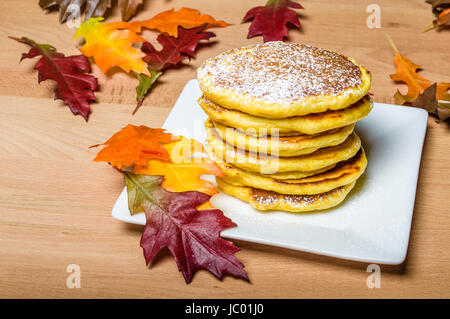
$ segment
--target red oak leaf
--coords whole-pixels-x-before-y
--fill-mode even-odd
[[[26,58],[33,58],[37,56],[42,56],[35,65],[34,69],[38,71],[38,83],[50,79],[56,81],[57,85],[55,89],[55,99],[60,99],[64,101],[75,115],[80,113],[87,121],[90,110],[89,102],[94,102],[96,99],[94,92],[98,86],[97,79],[93,76],[85,73],[90,72],[90,64],[88,59],[82,55],[69,56],[67,57],[57,51],[53,46],[46,44],[39,44],[27,38],[20,38],[9,37],[21,43],[28,44],[31,48],[28,53],[22,54],[21,61]]]
[[[162,49],[158,52],[149,42],[145,42],[142,47],[142,51],[147,55],[142,58],[149,66],[152,69],[159,71],[170,65],[176,65],[185,58],[190,58],[195,56],[195,51],[199,42],[202,40],[209,40],[210,38],[215,36],[215,34],[211,32],[204,32],[205,26],[201,26],[193,29],[185,29],[179,26],[178,34],[178,38],[173,37],[165,34],[161,34],[157,37],[157,41],[162,45]]]
[[[220,279],[226,274],[248,280],[243,264],[233,255],[240,250],[232,242],[225,240],[220,236],[220,232],[227,228],[237,226],[229,218],[225,217],[221,211],[216,209],[199,210],[195,208],[209,200],[210,196],[196,191],[180,192],[169,192],[160,187],[163,177],[159,176],[137,175],[129,173],[124,173],[129,199],[131,214],[136,213],[138,208],[142,207],[146,215],[146,225],[141,238],[141,242],[147,266],[162,248],[167,247],[175,259],[179,270],[184,276],[186,283],[190,282],[195,272],[199,269],[206,269]]]
[[[284,41],[288,36],[288,30],[287,26],[288,24],[300,29],[301,27],[297,13],[289,8],[302,9],[304,8],[298,3],[286,0],[269,0],[265,6],[254,7],[248,11],[243,19],[243,23],[253,20],[249,28],[249,32],[247,38],[253,38],[251,37],[262,35],[264,42],[275,41]]]
[[[146,54],[142,59],[148,64],[148,68],[152,76],[151,78],[146,75],[135,73],[135,74],[139,81],[139,85],[136,89],[137,95],[137,105],[133,112],[133,116],[141,106],[146,95],[157,78],[162,74],[162,70],[168,67],[178,65],[184,58],[191,58],[195,57],[195,53],[197,46],[201,40],[208,40],[212,37],[215,37],[215,34],[211,32],[204,32],[206,25],[190,29],[178,28],[178,38],[165,34],[161,34],[157,37],[157,41],[162,45],[162,49],[158,52],[151,43],[145,42],[142,46],[141,50]]]

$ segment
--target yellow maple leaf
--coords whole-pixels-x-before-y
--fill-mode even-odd
[[[127,24],[123,22],[115,23],[100,23],[104,19],[100,17],[98,18],[91,18],[82,24],[77,30],[73,39],[80,37],[84,37],[86,43],[79,49],[86,57],[92,57],[104,74],[111,68],[117,66],[127,72],[133,71],[137,73],[141,73],[151,77],[146,64],[142,59],[144,55],[139,49],[132,47],[133,43],[146,41],[131,30],[123,29]]]
[[[178,141],[163,145],[166,150],[170,154],[171,162],[158,160],[150,160],[145,168],[143,167],[136,171],[137,174],[156,175],[160,175],[164,176],[164,180],[161,186],[165,189],[172,192],[199,191],[212,196],[218,192],[211,182],[201,179],[201,175],[205,174],[219,176],[223,176],[222,172],[215,162],[206,157],[194,157],[195,154],[201,153],[205,153],[203,146],[197,141],[192,139],[182,138]]]

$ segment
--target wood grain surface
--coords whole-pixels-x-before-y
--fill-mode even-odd
[[[74,30],[58,23],[57,12],[46,13],[39,8],[37,0],[1,0],[0,8],[0,163],[0,297],[79,298],[169,298],[176,297],[199,298],[276,298],[445,297],[450,297],[450,163],[450,130],[447,124],[438,124],[430,117],[422,160],[407,261],[401,266],[381,266],[381,288],[370,289],[366,287],[367,264],[346,261],[295,251],[237,241],[241,251],[236,255],[245,265],[252,283],[228,277],[221,282],[205,271],[197,272],[191,284],[186,285],[168,251],[161,252],[148,270],[139,243],[142,227],[122,223],[111,218],[111,209],[124,185],[121,176],[106,164],[92,162],[96,151],[88,149],[90,145],[102,142],[128,123],[157,127],[161,126],[186,82],[195,77],[195,71],[203,60],[230,48],[261,42],[261,38],[246,39],[248,24],[239,24],[247,9],[266,1],[193,0],[183,1],[148,0],[134,19],[149,18],[163,10],[187,6],[234,24],[227,28],[213,30],[217,35],[212,45],[202,47],[188,67],[166,72],[136,115],[131,115],[135,101],[135,79],[121,72],[113,72],[105,76],[94,65],[101,87],[97,94],[99,103],[92,105],[92,113],[87,124],[81,116],[74,117],[65,105],[52,99],[53,84],[49,81],[38,84],[33,60],[19,62],[20,55],[27,48],[6,36],[26,36],[43,43],[50,43],[66,54],[76,54],[78,50],[72,38]],[[370,29],[366,27],[367,7],[373,0],[333,1],[302,0],[305,10],[301,10],[302,31],[290,31],[291,40],[335,50],[355,58],[373,72],[372,92],[376,102],[392,103],[396,89],[406,90],[404,86],[393,84],[388,75],[394,71],[393,52],[384,35],[388,32],[402,53],[424,68],[423,75],[433,80],[450,82],[450,30],[422,34],[421,30],[434,19],[429,5],[422,0],[375,1],[381,8],[381,29]],[[77,263],[81,268],[81,289],[66,288],[66,266]],[[119,11],[113,9],[109,21],[118,21]],[[154,42],[155,34],[149,31],[143,35]]]

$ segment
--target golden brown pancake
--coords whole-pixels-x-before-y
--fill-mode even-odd
[[[253,135],[244,133],[251,133],[256,130],[248,130],[244,132],[240,130],[226,126],[222,124],[213,122],[210,119],[206,121],[205,126],[214,129],[218,136],[227,141],[226,142],[243,150],[259,153],[265,153],[269,154],[274,153],[280,156],[286,157],[309,154],[321,148],[340,144],[346,140],[349,135],[353,132],[354,126],[353,124],[337,129],[311,135],[302,134],[298,135],[281,136],[273,135],[261,136],[257,137]]]
[[[367,94],[371,83],[371,75],[365,68],[356,63],[353,59],[331,51],[303,44],[274,41],[270,42],[233,49],[205,61],[198,71],[198,78],[200,89],[207,98],[228,109],[238,110],[245,113],[260,117],[275,118],[284,118],[341,109],[353,104]]]
[[[287,195],[245,186],[237,186],[227,183],[223,179],[216,177],[217,184],[222,191],[230,195],[248,203],[256,209],[264,211],[271,210],[278,210],[290,212],[307,212],[317,210],[322,210],[336,206],[342,202],[355,185],[355,182],[337,188],[325,193],[312,195]]]
[[[213,128],[206,128],[207,136],[206,148],[211,157],[236,166],[247,171],[265,174],[272,174],[284,172],[302,171],[303,172],[318,170],[348,159],[352,157],[357,153],[361,146],[360,138],[353,132],[344,142],[338,145],[329,147],[322,148],[310,154],[288,157],[280,157],[273,154],[268,155],[255,153],[241,150],[227,143],[218,136],[216,134]]]
[[[246,131],[255,132],[254,135],[260,135],[258,130],[261,130],[263,136],[272,130],[278,130],[279,135],[294,135],[299,133],[306,134],[315,134],[338,128],[352,124],[368,115],[373,106],[373,102],[368,95],[346,108],[334,111],[328,111],[320,113],[314,113],[302,116],[297,116],[280,119],[276,119],[253,116],[236,110],[227,109],[209,100],[204,95],[197,101],[207,115],[215,122]]]
[[[355,181],[361,176],[365,169],[367,164],[367,160],[362,147],[359,152],[351,159],[338,163],[334,168],[325,172],[301,179],[285,180],[280,180],[264,175],[247,172],[231,165],[232,164],[217,163],[225,175],[221,178],[228,183],[237,186],[247,186],[272,191],[283,194],[296,195],[312,195],[326,192],[341,186],[349,184]]]

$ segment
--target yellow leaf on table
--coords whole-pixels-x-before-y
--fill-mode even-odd
[[[142,59],[144,55],[139,49],[132,47],[133,43],[147,41],[130,30],[124,29],[128,23],[123,22],[113,23],[100,23],[104,19],[100,17],[98,18],[91,18],[82,24],[76,31],[74,38],[84,37],[86,43],[79,49],[86,57],[92,57],[104,74],[111,68],[117,66],[127,72],[133,71],[137,73],[141,73],[151,77],[146,64]]]
[[[198,10],[187,8],[182,8],[177,11],[173,9],[162,12],[158,14],[149,20],[132,22],[128,26],[124,26],[133,31],[139,33],[143,27],[150,29],[155,29],[161,32],[165,32],[174,37],[178,38],[178,27],[180,26],[186,29],[194,28],[202,25],[206,25],[206,28],[217,27],[225,27],[231,24],[221,20],[217,22],[211,15],[201,14]]]
[[[167,190],[173,192],[197,191],[212,195],[219,193],[211,182],[201,179],[201,175],[205,174],[219,176],[223,176],[222,172],[215,162],[206,157],[192,157],[197,153],[205,153],[203,146],[199,142],[192,139],[182,138],[179,141],[163,145],[170,155],[171,161],[150,160],[145,168],[143,167],[136,171],[137,174],[156,175],[164,176],[162,187]]]

